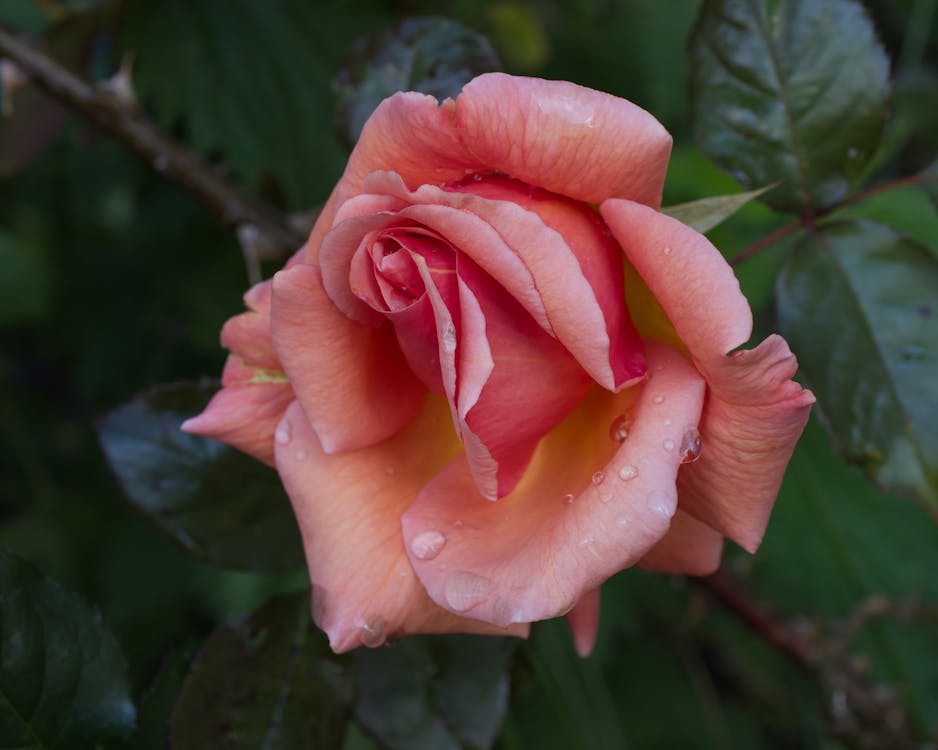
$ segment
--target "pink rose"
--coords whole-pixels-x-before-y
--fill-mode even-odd
[[[276,276],[245,294],[248,311],[227,321],[221,338],[230,353],[219,394],[184,429],[227,442],[276,467],[292,500],[303,538],[313,587],[313,615],[336,651],[379,644],[388,637],[420,632],[526,632],[530,622],[568,613],[579,651],[588,653],[596,633],[599,584],[627,566],[704,575],[718,568],[724,535],[753,552],[760,542],[787,462],[815,399],[791,379],[797,364],[783,339],[772,335],[753,350],[733,351],[751,336],[751,311],[725,259],[702,235],[658,211],[672,139],[654,118],[628,101],[571,84],[489,73],[468,83],[456,101],[403,92],[384,101],[372,115],[307,243]]]

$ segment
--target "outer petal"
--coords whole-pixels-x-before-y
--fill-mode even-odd
[[[223,376],[223,388],[215,394],[201,414],[185,421],[181,427],[186,432],[216,439],[245,452],[270,465],[274,464],[274,431],[287,406],[294,398],[290,383],[244,365],[236,355],[230,355]]]
[[[731,269],[717,249],[700,233],[669,217],[640,204],[622,200],[609,200],[602,204],[601,213],[632,264],[663,308],[680,337],[696,359],[707,360],[720,356],[745,343],[751,334],[752,326],[751,310]]]
[[[597,203],[612,197],[628,198],[658,208],[671,146],[671,136],[650,114],[624,99],[569,83],[491,73],[477,77],[465,86],[456,103],[456,122],[460,137],[466,148],[488,168],[584,202]]]
[[[723,536],[679,508],[672,521],[669,531],[638,563],[640,567],[650,571],[701,576],[711,574],[719,568],[723,543]],[[683,501],[683,497],[679,496],[679,504]],[[681,474],[685,471],[687,467],[682,467]]]
[[[456,616],[437,607],[419,584],[403,550],[398,517],[432,474],[459,450],[446,407],[439,397],[428,396],[409,426],[391,439],[367,449],[335,455],[325,454],[302,409],[295,403],[288,408],[278,431],[290,439],[276,442],[277,466],[292,501],[303,538],[313,589],[313,613],[316,624],[328,634],[332,650],[343,652],[361,645],[376,646],[389,637],[414,633],[475,632],[526,635],[527,625],[505,631]]]
[[[755,349],[697,364],[709,383],[708,400],[701,420],[702,452],[698,461],[684,467],[679,478],[681,507],[721,533],[733,539],[752,553],[760,543],[786,467],[815,400],[814,395],[792,380],[798,364],[783,338],[772,334]]]
[[[485,502],[476,489],[464,459],[457,458],[427,485],[403,518],[404,537],[412,565],[433,600],[453,612],[502,626],[552,617],[567,612],[584,595],[614,573],[638,561],[666,533],[677,504],[676,477],[681,457],[676,447],[685,431],[697,425],[704,395],[704,383],[694,368],[677,353],[651,342],[648,352],[651,364],[664,365],[644,387],[634,407],[634,424],[627,440],[620,447],[609,439],[609,424],[623,411],[629,408],[638,388],[614,396],[595,389],[585,402],[543,440],[517,490],[497,503]],[[429,534],[445,536],[446,542],[437,554],[427,555],[419,541]],[[597,485],[589,479],[599,470],[606,472]]]
[[[578,655],[582,658],[588,657],[594,648],[598,631],[600,612],[600,589],[598,588],[583,595],[571,611],[565,617],[573,635],[574,645]]]
[[[325,294],[319,269],[313,266],[298,264],[274,276],[272,323],[275,346],[295,392],[326,452],[347,451],[378,443],[399,431],[409,420],[419,404],[424,387],[410,371],[402,357],[390,327],[375,328],[355,323],[339,311]]]

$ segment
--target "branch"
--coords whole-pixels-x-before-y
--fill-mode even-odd
[[[157,172],[182,187],[202,203],[224,225],[238,228],[240,234],[256,238],[257,244],[253,251],[269,252],[273,255],[283,255],[304,245],[305,237],[291,227],[286,216],[247,193],[224,178],[215,167],[165,134],[135,106],[104,87],[93,85],[74,75],[46,54],[0,26],[0,57],[9,59],[40,88],[67,107],[82,115],[129,148]]]

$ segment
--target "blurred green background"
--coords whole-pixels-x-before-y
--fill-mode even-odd
[[[26,84],[4,95],[0,137],[0,544],[74,589],[99,609],[124,649],[134,696],[143,696],[170,653],[191,653],[217,626],[253,608],[273,592],[302,588],[304,575],[269,576],[220,570],[187,556],[128,504],[104,459],[95,431],[97,419],[151,385],[218,375],[224,358],[217,336],[223,322],[239,310],[249,276],[238,239],[190,197],[119,144]],[[792,465],[763,547],[753,558],[729,549],[725,566],[762,608],[797,635],[837,643],[840,649],[807,669],[754,635],[734,612],[689,579],[625,572],[605,587],[600,641],[593,658],[577,661],[561,622],[541,624],[513,659],[510,708],[497,745],[503,748],[690,748],[933,747],[938,738],[938,640],[934,609],[938,598],[938,535],[927,513],[908,500],[884,496],[833,453],[822,430],[812,422]],[[323,202],[341,171],[348,151],[334,129],[338,101],[332,82],[354,40],[409,16],[435,14],[459,21],[489,37],[508,72],[571,80],[633,100],[659,118],[676,139],[665,194],[665,206],[741,189],[703,154],[693,140],[689,119],[687,40],[701,4],[694,0],[316,1],[186,0],[0,0],[0,23],[41,40],[52,55],[82,76],[103,81],[131,60],[137,101],[165,130],[225,169],[230,178],[286,212],[310,212]],[[931,0],[878,0],[866,3],[893,64],[894,90],[884,150],[870,171],[878,180],[899,177],[925,167],[938,152],[938,14]],[[906,189],[851,208],[856,215],[884,217],[938,251],[938,216],[924,195]],[[757,334],[775,329],[772,286],[789,246],[782,242],[736,269],[757,314]],[[785,222],[765,206],[751,204],[709,236],[730,257]],[[885,615],[862,618],[871,596],[891,602]],[[366,748],[371,741],[352,727],[345,743]]]

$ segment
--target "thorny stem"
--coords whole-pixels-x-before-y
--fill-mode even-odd
[[[223,177],[216,168],[165,134],[128,98],[117,95],[103,86],[95,86],[76,76],[46,54],[0,26],[0,57],[11,61],[38,86],[58,101],[90,120],[126,146],[161,175],[182,187],[204,204],[213,215],[225,225],[237,227],[241,236],[250,236],[257,243],[250,251],[259,256],[266,253],[276,256],[282,256],[300,247],[306,239],[291,227],[285,215],[242,190]]]
[[[938,173],[919,173],[914,175],[885,182],[851,194],[833,205],[797,219],[783,226],[750,245],[729,260],[730,265],[734,267],[751,258],[763,250],[799,230],[814,224],[817,220],[829,215],[842,208],[862,201],[874,195],[905,187],[931,182],[938,182]]]

